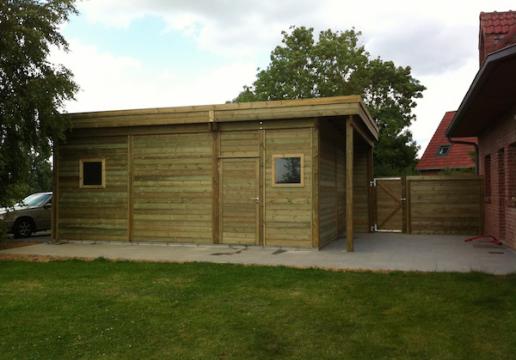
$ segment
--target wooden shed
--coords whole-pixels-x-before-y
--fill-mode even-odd
[[[369,182],[372,177],[372,148],[378,137],[378,128],[358,96],[313,99],[82,113],[71,114],[72,129],[66,141],[56,146],[54,162],[54,217],[53,238],[57,240],[88,240],[214,244],[238,244],[314,248],[320,248],[341,236],[347,236],[347,250],[353,250],[353,232],[369,232],[372,219],[369,203]]]

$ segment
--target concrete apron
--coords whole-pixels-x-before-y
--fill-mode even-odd
[[[355,243],[355,253],[346,253],[344,240],[335,241],[322,250],[282,248],[274,248],[250,246],[155,244],[137,244],[98,242],[70,242],[59,244],[41,244],[0,251],[0,260],[2,255],[37,256],[46,256],[60,258],[74,258],[93,259],[101,257],[114,260],[124,260],[158,262],[202,262],[281,266],[304,268],[318,268],[332,270],[406,271],[441,272],[464,272],[477,271],[495,274],[506,274],[516,272],[516,253],[508,248],[491,244],[485,241],[464,242],[465,236],[386,234],[376,233],[372,234],[358,234]]]

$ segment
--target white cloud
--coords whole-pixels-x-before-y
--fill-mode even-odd
[[[69,103],[66,110],[72,112],[171,106],[193,104],[201,104],[218,103],[233,99],[241,90],[243,84],[252,82],[255,71],[255,64],[235,62],[217,68],[188,71],[164,68],[156,69],[148,66],[136,59],[114,55],[106,52],[99,51],[96,47],[84,44],[74,39],[70,39],[70,53],[56,52],[53,56],[54,61],[64,64],[74,73],[75,79],[79,84],[81,89],[77,96],[77,101]]]
[[[127,27],[134,21],[145,16],[161,17],[169,30],[179,31],[188,36],[198,48],[226,59],[226,64],[217,69],[198,69],[185,73],[178,73],[176,69],[152,69],[138,60],[100,52],[95,48],[76,42],[72,43],[72,53],[62,61],[74,71],[83,91],[79,94],[77,103],[70,105],[70,110],[94,110],[117,108],[180,105],[223,101],[235,97],[244,85],[253,82],[256,67],[266,66],[257,59],[263,59],[280,40],[280,32],[292,25],[312,26],[317,30],[327,29],[346,30],[354,26],[363,32],[363,41],[370,52],[387,60],[393,60],[399,65],[411,65],[415,75],[428,88],[415,111],[419,119],[412,127],[415,138],[424,148],[445,111],[457,108],[477,70],[478,18],[480,11],[507,10],[514,6],[514,0],[424,1],[402,0],[381,1],[365,0],[360,1],[340,0],[239,0],[90,0],[79,3],[82,15],[91,22],[121,28]]]
[[[411,127],[415,138],[418,143],[422,145],[422,151],[431,138],[443,116],[446,111],[453,111],[457,110],[473,79],[478,69],[478,60],[476,57],[471,59],[458,69],[444,72],[439,76],[431,75],[420,77],[420,80],[424,83],[427,88],[424,94],[424,99],[420,100],[415,112],[417,116],[417,120]]]

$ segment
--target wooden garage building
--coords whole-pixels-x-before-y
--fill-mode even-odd
[[[88,240],[215,244],[238,244],[314,248],[320,248],[341,236],[347,236],[347,250],[353,250],[353,233],[370,231],[369,181],[372,177],[372,148],[378,137],[378,128],[358,96],[326,98],[117,111],[79,113],[71,114],[72,129],[65,142],[57,145],[54,160],[54,217],[53,238],[57,240]]]

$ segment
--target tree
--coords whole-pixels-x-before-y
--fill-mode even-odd
[[[415,118],[412,111],[425,88],[418,80],[412,77],[410,67],[398,67],[391,61],[385,61],[380,58],[373,58],[359,43],[360,32],[353,30],[335,32],[328,30],[320,32],[318,40],[314,39],[313,28],[291,27],[289,32],[283,31],[282,43],[271,52],[270,62],[266,69],[258,69],[257,78],[251,86],[246,86],[233,102],[307,98],[343,95],[361,95],[371,114],[376,120],[380,129],[380,138],[375,150],[375,175],[379,176],[408,174],[415,170],[416,159],[418,148],[408,128]]]
[[[49,160],[53,142],[63,138],[69,123],[60,113],[65,101],[72,99],[79,86],[72,80],[72,73],[63,66],[52,64],[49,59],[51,47],[68,51],[68,44],[59,31],[59,25],[68,20],[70,16],[77,13],[73,0],[2,0],[0,6],[0,207],[9,206],[18,201],[33,187],[44,189],[40,186],[48,188],[48,182]]]

